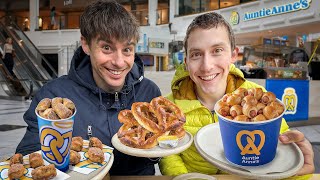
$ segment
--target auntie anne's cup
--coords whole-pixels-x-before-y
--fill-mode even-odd
[[[68,118],[64,119],[54,120],[46,119],[40,116],[36,109],[36,113],[38,121],[39,135],[41,146],[41,151],[43,158],[49,162],[49,163],[54,164],[56,168],[64,172],[66,172],[69,168],[70,149],[73,129],[74,119],[76,113],[76,109],[73,114],[73,115]]]
[[[220,130],[223,144],[225,156],[228,161],[234,164],[242,166],[257,166],[269,163],[275,158],[276,152],[282,117],[285,111],[281,115],[273,119],[257,122],[245,122],[233,120],[228,119],[221,115],[217,113],[219,121]],[[277,99],[277,101],[283,105],[283,103]]]

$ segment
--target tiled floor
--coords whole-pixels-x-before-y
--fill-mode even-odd
[[[25,132],[26,127],[20,127],[17,129],[5,131],[4,132],[1,125],[11,125],[26,126],[26,124],[23,120],[23,116],[24,112],[29,108],[30,102],[24,101],[17,101],[0,99],[0,141],[1,139],[0,148],[0,160],[9,157],[14,154],[16,147],[22,138]],[[315,154],[316,173],[320,173],[320,125],[310,125],[306,126],[299,126],[291,128],[291,130],[295,128],[303,132],[308,140],[312,143]],[[156,82],[164,95],[168,94],[170,91],[170,86],[171,80],[173,73],[169,73],[161,74],[161,76],[155,72],[146,72],[146,76]],[[160,174],[158,170],[157,172],[158,176]]]

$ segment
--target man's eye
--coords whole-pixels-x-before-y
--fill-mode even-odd
[[[221,48],[217,48],[217,50],[216,48],[214,52],[216,53],[220,53],[224,50]]]
[[[191,54],[191,58],[196,58],[201,56],[201,53],[199,52],[195,52]]]
[[[131,48],[126,48],[122,51],[126,54],[124,55],[131,55],[133,53],[133,49]]]
[[[111,50],[111,47],[109,46],[104,46],[103,49],[109,51]]]

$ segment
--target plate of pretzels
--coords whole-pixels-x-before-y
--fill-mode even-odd
[[[118,116],[119,122],[123,124],[118,131],[112,138],[112,143],[114,147],[121,152],[130,155],[140,157],[162,157],[179,153],[190,147],[193,141],[193,138],[191,134],[185,131],[183,127],[186,121],[185,116],[179,107],[169,100],[161,96],[151,99],[151,102],[136,102],[132,104],[131,110],[121,110]]]

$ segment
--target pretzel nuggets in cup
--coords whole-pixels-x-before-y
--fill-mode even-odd
[[[142,149],[149,149],[154,147],[158,145],[159,141],[161,141],[161,147],[174,147],[178,144],[172,140],[178,141],[178,140],[183,138],[186,132],[183,127],[185,121],[185,117],[181,110],[173,103],[169,100],[165,98],[160,96],[153,99],[150,103],[144,102],[137,102],[132,104],[131,110],[123,110],[119,113],[118,117],[119,121],[124,124],[120,128],[117,134],[119,139],[121,143],[126,145],[130,147]],[[165,137],[170,137],[169,140]],[[167,142],[168,146],[165,145]]]
[[[70,100],[66,98],[57,97],[52,99],[46,98],[40,101],[35,111],[38,121],[39,134],[41,146],[41,152],[44,159],[50,163],[54,164],[56,168],[64,172],[69,169],[69,165],[70,149],[73,129],[74,117],[76,113],[76,109],[74,103]]]
[[[282,118],[284,111],[284,104],[279,100],[275,96],[272,92],[262,92],[262,89],[258,88],[250,89],[246,89],[240,88],[232,94],[227,94],[215,104],[215,111],[218,116],[221,135],[226,159],[233,164],[244,166],[259,166],[270,162],[275,158]],[[241,100],[234,103],[227,103],[235,98],[232,96],[236,96],[241,93],[242,94],[249,94],[244,96],[240,96]],[[246,90],[246,93],[241,92]]]

